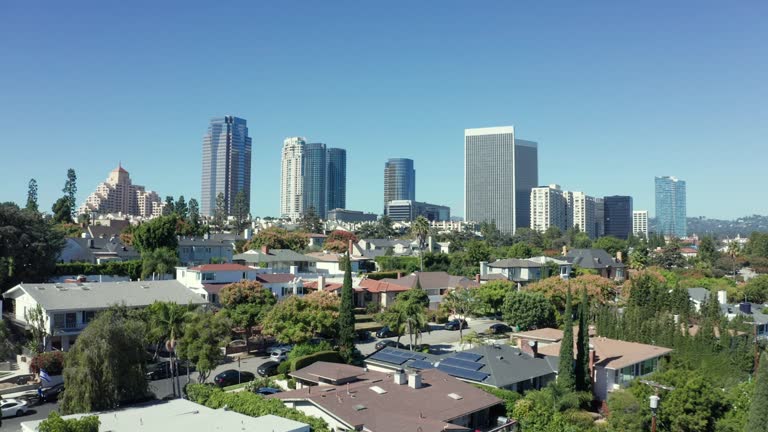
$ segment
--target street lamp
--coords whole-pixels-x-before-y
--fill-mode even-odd
[[[652,432],[656,432],[656,415],[660,398],[659,396],[654,394],[649,397],[650,401],[650,406],[652,413],[652,417],[651,430]]]

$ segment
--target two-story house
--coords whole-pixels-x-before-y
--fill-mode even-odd
[[[185,265],[190,266],[213,263],[231,263],[234,250],[234,243],[228,240],[206,238],[194,237],[179,237],[177,250],[179,257],[179,261]]]
[[[250,250],[233,256],[235,262],[267,270],[273,273],[315,273],[317,259],[313,257],[302,254],[289,249],[271,249],[266,246],[261,247],[263,248]]]
[[[605,250],[599,249],[572,249],[567,251],[563,258],[574,266],[582,268],[596,271],[600,276],[618,281],[622,281],[626,278],[625,267],[621,260],[620,251],[615,258],[610,256]]]
[[[560,278],[567,279],[571,272],[572,266],[568,261],[556,259],[544,256],[525,259],[520,259],[510,258],[498,260],[490,263],[486,262],[480,262],[480,279],[484,281],[501,279],[511,281],[517,283],[518,287],[522,285],[552,276],[559,276]],[[556,268],[555,272],[549,267]]]
[[[303,281],[291,273],[264,273],[259,269],[238,264],[207,264],[194,267],[176,267],[176,279],[197,294],[211,303],[220,304],[220,290],[229,284],[245,280],[249,280],[258,282],[268,289],[279,299],[287,296],[303,294]]]
[[[52,284],[21,283],[3,294],[4,301],[10,302],[10,312],[5,315],[11,323],[23,329],[29,329],[28,316],[32,310],[36,310],[38,306],[42,309],[46,333],[45,342],[46,350],[54,349],[67,351],[82,331],[98,312],[115,305],[123,305],[130,308],[146,307],[157,301],[185,304],[202,305],[207,303],[205,299],[194,293],[178,281],[172,280],[155,281],[82,283],[58,283]]]

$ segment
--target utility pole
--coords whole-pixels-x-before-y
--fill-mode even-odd
[[[655,389],[655,394],[649,397],[650,401],[650,406],[652,413],[651,428],[651,432],[656,432],[657,414],[658,405],[660,400],[659,393],[659,389],[670,390],[670,391],[675,389],[675,387],[663,385],[659,383],[653,381],[645,380],[638,380],[642,383],[650,386]]]

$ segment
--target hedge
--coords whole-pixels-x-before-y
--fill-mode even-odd
[[[373,280],[379,280],[387,278],[393,279],[397,279],[398,273],[404,274],[404,272],[392,271],[384,271],[382,272],[378,272],[366,273],[366,277]]]
[[[381,271],[391,271],[402,270],[405,274],[420,270],[420,261],[418,257],[406,256],[380,256],[375,258],[375,261],[378,267]]]
[[[344,362],[338,351],[321,351],[316,353],[294,359],[291,365],[291,371],[296,371],[312,364],[318,361],[324,361],[334,363],[342,363]]]
[[[45,370],[48,375],[61,375],[64,367],[64,352],[60,351],[52,351],[38,354],[32,358],[29,368],[31,373],[39,373],[40,369]]]
[[[295,409],[286,407],[280,400],[268,398],[246,391],[227,393],[220,389],[202,384],[189,384],[187,388],[187,394],[190,400],[213,409],[218,409],[226,406],[230,410],[242,414],[254,417],[270,414],[308,424],[313,432],[330,432],[330,428],[324,420],[307,415]]]
[[[113,261],[102,264],[82,263],[78,262],[68,263],[57,263],[54,273],[55,276],[82,275],[98,275],[121,276],[126,276],[133,280],[139,279],[141,275],[142,263],[140,260],[134,260],[130,261]]]

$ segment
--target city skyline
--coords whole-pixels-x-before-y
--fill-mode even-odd
[[[768,29],[759,21],[768,8],[763,2],[737,7],[703,6],[690,2],[659,7],[618,4],[548,6],[489,3],[480,8],[469,5],[442,5],[426,2],[415,5],[321,5],[301,2],[300,13],[271,5],[241,4],[234,18],[213,7],[173,2],[152,8],[151,17],[134,3],[118,5],[4,5],[5,24],[0,35],[8,43],[0,62],[6,72],[0,82],[0,117],[7,168],[0,175],[0,200],[24,202],[28,178],[38,179],[41,209],[48,211],[60,194],[69,167],[78,171],[78,204],[86,199],[86,189],[103,181],[103,173],[121,159],[133,175],[162,195],[200,199],[200,128],[213,116],[229,113],[248,119],[254,146],[251,209],[255,216],[279,215],[280,140],[304,132],[349,151],[347,208],[380,212],[383,178],[368,174],[390,157],[409,156],[419,165],[418,200],[448,204],[456,216],[463,216],[462,131],[470,127],[513,123],[522,136],[535,137],[540,144],[540,183],[561,183],[596,196],[631,195],[636,206],[655,214],[652,177],[671,173],[687,180],[687,214],[722,219],[768,212],[745,184],[765,184],[768,177],[756,157],[739,160],[740,167],[713,181],[712,167],[721,167],[738,153],[759,154],[768,129],[763,102],[768,95],[764,77],[768,69],[762,41],[768,39]],[[315,67],[310,75],[305,68],[284,68],[287,61],[298,58]],[[473,53],[482,67],[455,53]],[[453,32],[440,32],[457,21],[464,24]],[[326,22],[330,29],[320,32],[312,23]],[[278,25],[289,20],[303,30]],[[221,91],[222,81],[237,91]],[[511,56],[497,56],[502,49],[515,53]],[[207,32],[189,32],[189,28],[206,28]]]

